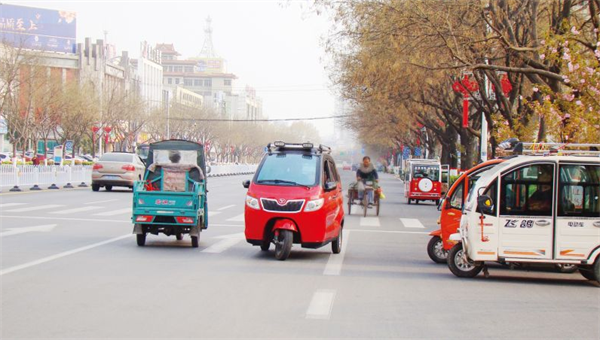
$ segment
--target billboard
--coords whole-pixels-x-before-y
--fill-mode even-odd
[[[76,16],[75,12],[62,11],[4,4],[0,4],[0,42],[29,49],[69,53],[74,53],[76,44]]]
[[[220,58],[199,58],[198,63],[196,67],[197,71],[201,72],[212,73],[223,73],[224,71],[224,60]]]

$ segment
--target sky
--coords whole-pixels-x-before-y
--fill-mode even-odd
[[[238,75],[234,88],[243,89],[247,84],[256,88],[257,95],[263,98],[263,112],[271,118],[321,117],[334,115],[335,92],[330,87],[323,41],[330,27],[329,19],[310,12],[309,1],[78,1],[10,1],[2,1],[9,4],[73,11],[77,12],[77,40],[82,43],[84,38],[103,39],[106,30],[108,42],[116,45],[118,54],[126,49],[134,59],[139,56],[140,42],[146,40],[153,46],[157,43],[173,43],[183,58],[198,56],[203,45],[205,20],[210,15],[212,22],[214,47],[218,55],[226,59],[227,71]],[[314,123],[323,139],[333,132],[333,120],[321,120]]]

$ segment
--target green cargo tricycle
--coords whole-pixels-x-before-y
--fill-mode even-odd
[[[207,227],[208,220],[207,199],[207,175],[204,149],[203,145],[193,142],[181,140],[167,140],[150,144],[146,164],[146,169],[143,181],[135,181],[133,192],[133,212],[132,221],[134,225],[133,232],[136,236],[138,246],[144,246],[148,232],[155,235],[162,233],[168,236],[175,235],[178,240],[182,240],[184,234],[190,234],[192,247],[198,247],[200,232]]]

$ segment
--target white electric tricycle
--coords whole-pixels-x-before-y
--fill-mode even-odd
[[[600,281],[600,151],[592,145],[584,156],[578,156],[571,152],[566,155],[516,156],[484,172],[471,189],[466,202],[457,234],[450,235],[450,239],[458,243],[448,253],[448,265],[453,274],[459,277],[473,277],[483,270],[486,262],[496,262],[519,265],[524,265],[537,263],[568,267],[575,266],[586,279]]]

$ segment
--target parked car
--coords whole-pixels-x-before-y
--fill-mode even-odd
[[[112,152],[103,155],[93,167],[92,176],[92,191],[99,191],[100,187],[104,187],[108,192],[115,186],[133,188],[134,182],[143,178],[145,168],[144,164],[138,156],[132,153]]]
[[[352,170],[352,168],[350,164],[344,163],[343,166],[343,170],[350,170],[348,171]]]
[[[98,161],[98,158],[94,158],[94,157],[88,154],[84,155],[79,156],[81,157],[87,161],[91,162],[95,162]]]

